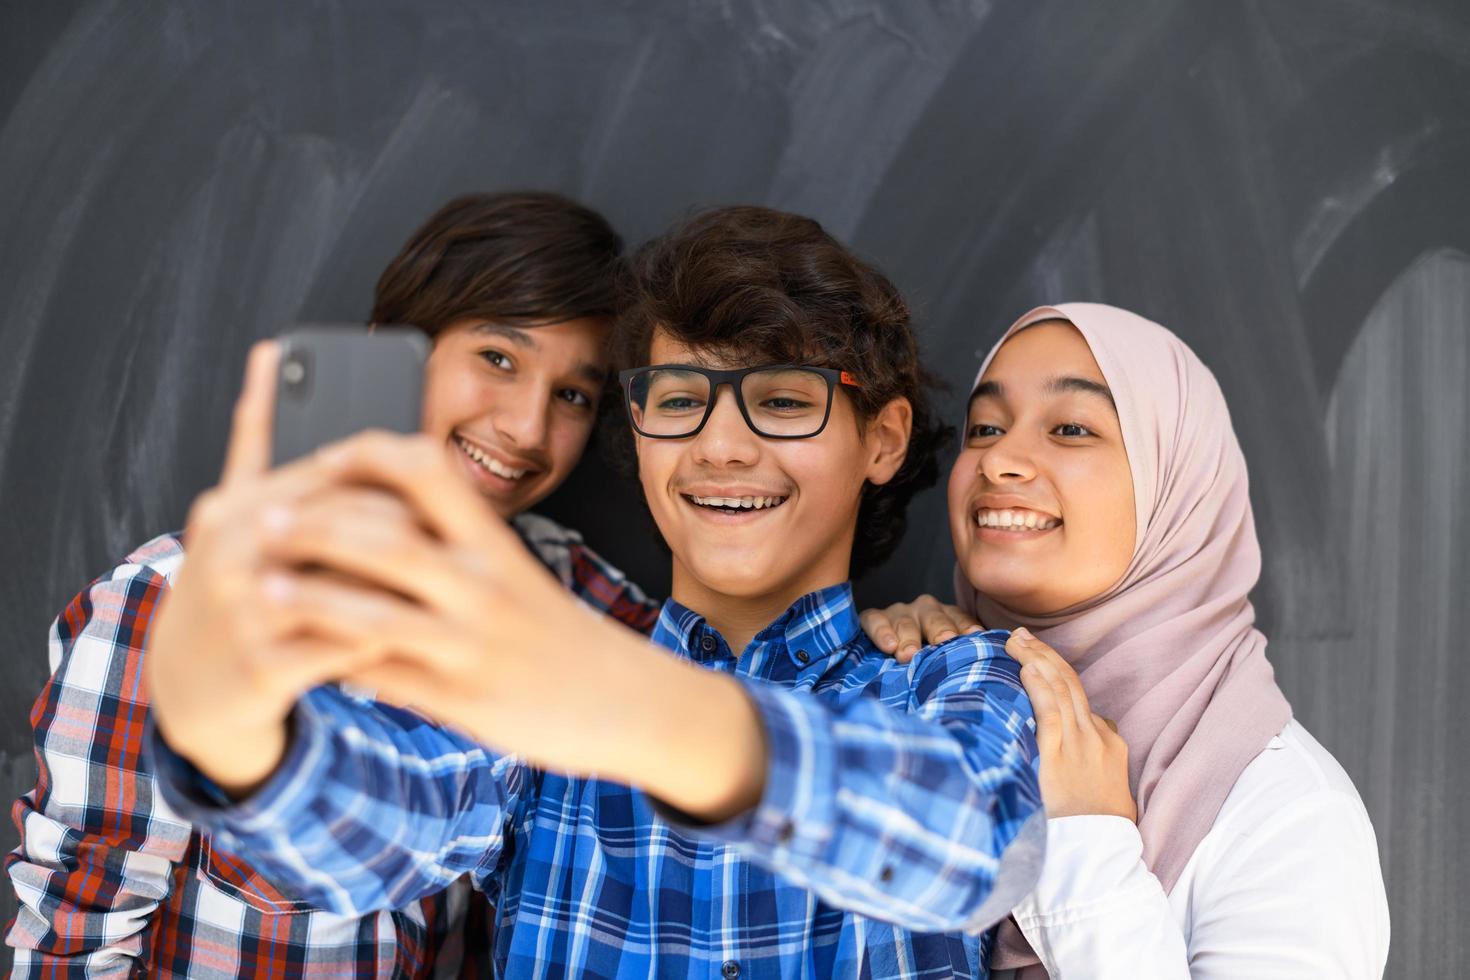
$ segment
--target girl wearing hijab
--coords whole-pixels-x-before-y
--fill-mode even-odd
[[[1002,927],[993,964],[999,978],[1380,978],[1388,944],[1388,912],[1373,830],[1357,791],[1335,759],[1297,721],[1274,679],[1248,595],[1261,569],[1243,459],[1216,379],[1188,347],[1167,329],[1120,309],[1091,303],[1034,309],[1012,325],[982,366],[969,402],[963,445],[947,487],[959,605],[989,626],[1015,630],[1007,648],[1018,659],[1037,713],[1041,787],[1049,818],[1046,862],[1037,886]]]

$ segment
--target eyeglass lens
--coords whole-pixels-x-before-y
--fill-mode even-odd
[[[827,378],[818,373],[800,368],[778,368],[747,373],[741,381],[741,395],[752,426],[758,434],[781,437],[800,437],[813,435],[822,428],[827,410],[829,395]],[[711,399],[710,380],[697,372],[674,369],[653,369],[634,375],[629,388],[630,407],[635,425],[647,435],[673,437],[690,435],[699,427]]]

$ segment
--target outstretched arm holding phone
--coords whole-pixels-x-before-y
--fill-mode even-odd
[[[831,364],[807,363],[739,315],[723,325],[731,340],[653,330],[623,336],[624,386],[646,499],[674,556],[674,588],[649,641],[588,614],[529,560],[501,518],[454,476],[457,455],[424,438],[366,432],[273,473],[251,472],[202,515],[206,535],[248,519],[255,559],[235,566],[246,604],[223,601],[202,578],[191,595],[197,615],[256,615],[252,637],[201,664],[180,647],[157,659],[161,780],[170,801],[315,901],[355,910],[401,899],[466,868],[502,911],[495,959],[507,969],[619,972],[781,970],[813,962],[817,973],[886,972],[893,962],[969,974],[985,961],[980,932],[1004,914],[1035,880],[1042,842],[1032,714],[1014,663],[995,634],[959,636],[901,665],[863,636],[847,579],[853,563],[878,561],[894,546],[912,487],[932,477],[939,425],[929,411],[903,304],[889,284],[806,219],[756,208],[716,210],[647,248],[638,265],[652,298],[664,263],[688,263],[695,310],[748,294],[739,277],[782,283],[791,304],[845,292],[854,306],[819,303],[804,315],[813,350],[839,351]],[[195,671],[227,683],[282,652],[316,662],[262,694],[255,709],[227,716],[190,696]],[[314,689],[320,676],[350,680],[412,710],[367,712]],[[694,324],[688,313],[637,313],[618,323]],[[269,412],[243,410],[242,443],[263,443],[252,423]],[[234,744],[255,725],[275,728],[247,751]],[[721,264],[727,247],[771,265]],[[866,306],[861,318],[832,312]],[[874,933],[868,918],[895,924]],[[449,730],[427,731],[425,715]]]
[[[802,767],[796,757],[773,760],[769,752],[796,752],[830,770],[841,756],[883,739],[895,742],[888,773],[833,775],[850,788],[864,783],[870,806],[907,773],[950,773],[885,804],[921,826],[934,819],[936,799],[963,800],[987,789],[965,772],[987,755],[948,728],[999,704],[960,697],[958,686],[984,673],[970,648],[932,661],[933,687],[918,715],[899,714],[862,701],[843,712],[814,711],[793,695],[694,667],[582,608],[523,552],[511,532],[448,472],[438,448],[415,438],[365,433],[273,474],[241,476],[259,465],[268,425],[270,353],[253,359],[230,453],[231,469],[219,499],[206,504],[207,534],[257,520],[252,566],[259,581],[258,608],[241,643],[217,646],[209,659],[175,660],[166,610],[151,668],[164,679],[155,721],[173,749],[230,797],[259,796],[217,829],[283,877],[313,900],[353,913],[410,899],[487,861],[526,780],[524,762],[571,775],[593,774],[642,788],[690,820],[713,826],[754,810],[765,794],[767,773]],[[403,820],[400,837],[323,835],[318,827],[374,812],[370,785],[390,799],[417,800],[444,820]],[[930,895],[928,911],[887,889],[888,915],[907,907],[915,928],[954,928],[987,897],[960,877],[946,900]],[[309,687],[341,676],[468,734],[463,740],[402,713],[371,712],[327,689],[293,704]],[[785,864],[815,888],[834,878],[821,860],[787,853]],[[441,854],[438,864],[383,860],[383,845],[411,854]],[[237,693],[232,716],[208,692],[226,683]],[[1004,672],[992,676],[997,695],[1025,702]],[[209,800],[195,795],[180,808],[207,823]],[[832,896],[884,907],[848,883]],[[750,830],[776,844],[784,818]],[[936,875],[955,877],[956,855],[934,861]],[[461,774],[454,781],[423,777],[444,769],[451,757]],[[898,880],[922,891],[934,883],[908,874]],[[914,765],[914,754],[935,756],[928,769]],[[324,850],[304,849],[294,841],[324,841]],[[280,658],[293,660],[291,673],[274,668]],[[180,588],[170,604],[194,598]],[[273,865],[270,851],[291,853]],[[368,865],[397,875],[386,881]],[[343,849],[354,838],[367,850]]]

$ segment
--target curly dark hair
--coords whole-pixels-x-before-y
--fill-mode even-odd
[[[686,345],[706,349],[745,363],[805,363],[852,372],[862,387],[841,389],[853,401],[860,424],[869,420],[894,398],[906,398],[913,409],[913,423],[905,462],[888,483],[863,487],[850,570],[856,579],[891,555],[906,531],[908,504],[915,493],[937,482],[940,457],[955,431],[938,420],[930,396],[939,383],[922,364],[908,306],[893,283],[829,235],[816,220],[763,207],[739,206],[702,211],[636,251],[625,272],[612,344],[614,370],[647,365],[656,329]],[[606,440],[616,462],[631,470],[633,440],[623,419],[620,438]]]

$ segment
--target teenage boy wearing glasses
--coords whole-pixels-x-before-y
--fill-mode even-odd
[[[709,211],[640,251],[615,339],[617,362],[648,367],[621,373],[645,498],[673,555],[673,592],[653,633],[655,644],[578,608],[461,484],[441,477],[442,453],[412,438],[367,434],[300,464],[266,526],[268,610],[300,655],[330,658],[349,676],[414,711],[362,704],[326,687],[303,693],[277,739],[241,748],[232,712],[190,701],[229,652],[155,648],[149,671],[175,677],[155,693],[153,748],[168,801],[309,901],[346,912],[394,905],[468,872],[499,909],[495,962],[504,976],[984,976],[988,929],[1031,888],[1043,849],[1032,715],[1017,672],[996,634],[969,634],[925,651],[906,667],[881,654],[860,631],[847,578],[886,556],[897,542],[909,496],[934,480],[942,430],[931,413],[907,309],[892,286],[807,219],[755,207]],[[339,516],[384,487],[407,503],[415,519],[385,521],[368,535]],[[420,711],[471,736],[460,738],[424,721]],[[247,399],[269,397],[252,376]],[[239,706],[241,718],[259,718],[260,706]]]

